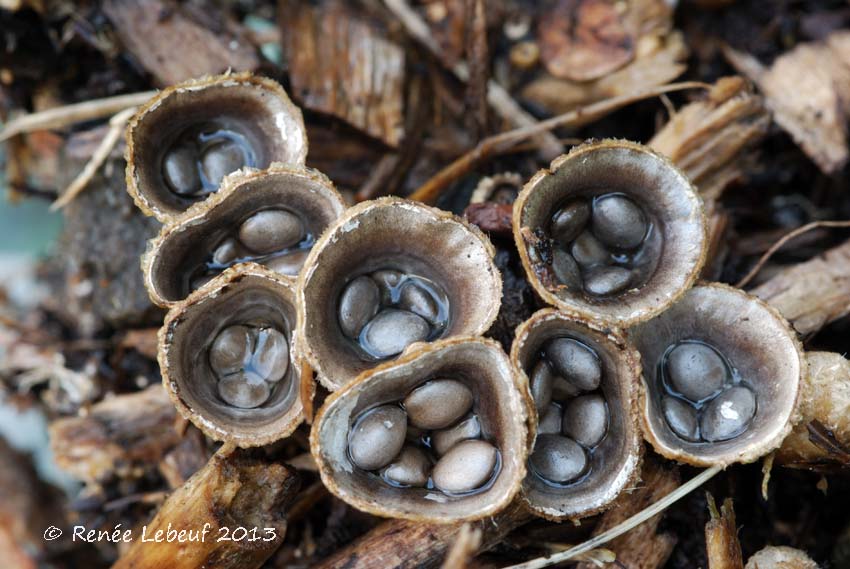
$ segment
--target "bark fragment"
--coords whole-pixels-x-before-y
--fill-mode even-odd
[[[118,328],[148,324],[158,324],[161,311],[153,306],[145,289],[139,260],[148,240],[159,231],[159,223],[136,209],[126,190],[124,175],[123,144],[119,144],[88,185],[87,190],[64,209],[64,227],[57,241],[57,250],[48,263],[48,282],[52,293],[47,300],[48,308],[55,312],[83,337],[90,337],[103,330],[112,327]],[[88,160],[89,137],[86,133],[72,136],[65,148],[59,185],[64,188]]]
[[[102,9],[114,25],[118,35],[125,47],[154,78],[159,86],[171,85],[191,78],[220,73],[229,69],[236,71],[252,71],[260,64],[255,48],[244,39],[225,29],[215,31],[193,20],[181,7],[165,0],[107,0]]]
[[[342,4],[331,0],[316,7],[307,4],[286,2],[282,3],[279,18],[282,28],[284,48],[287,55],[294,96],[307,108],[338,117],[392,147],[397,147],[404,135],[403,96],[405,54],[399,45],[393,42],[372,22],[360,17]]]
[[[297,492],[298,482],[296,474],[283,465],[256,458],[240,451],[227,455],[221,450],[204,467],[168,498],[151,522],[145,526],[147,537],[156,535],[157,531],[179,530],[185,529],[199,532],[208,527],[208,532],[204,540],[162,542],[153,544],[135,538],[132,545],[113,566],[113,569],[196,569],[200,567],[215,567],[219,569],[253,569],[261,566],[281,544],[286,530],[285,508]],[[226,533],[234,539],[233,530],[239,527],[245,527],[249,532],[244,539],[218,540]],[[255,540],[250,532],[251,528],[257,528]]]
[[[437,567],[443,562],[447,552],[455,541],[462,524],[426,524],[400,520],[388,520],[315,566],[319,569],[370,569],[378,566],[384,569],[400,569],[408,567],[417,567],[421,569]],[[498,543],[512,530],[529,521],[533,517],[516,501],[496,516],[468,524],[472,531],[480,530],[481,534],[479,551],[484,551]]]
[[[709,569],[743,569],[743,564],[741,548],[737,535],[737,528],[733,506],[731,498],[726,498],[719,512],[713,498],[709,493],[708,501],[711,518],[705,527],[707,554]]]
[[[166,452],[177,444],[180,438],[174,427],[176,412],[174,407],[161,385],[157,384],[139,392],[106,399],[94,405],[86,416],[59,419],[51,423],[49,430],[51,447],[58,465],[75,477],[89,484],[98,484],[113,478],[136,478],[142,476],[149,468],[154,468]]]
[[[799,333],[804,336],[817,331],[825,325],[850,313],[850,240],[808,261],[788,267],[764,283],[750,291],[776,308],[788,319]]]

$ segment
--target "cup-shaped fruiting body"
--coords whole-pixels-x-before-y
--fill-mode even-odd
[[[658,314],[692,285],[704,264],[707,238],[702,201],[686,177],[666,159],[640,144],[618,140],[586,143],[553,160],[549,169],[542,170],[527,183],[514,203],[513,230],[524,268],[533,287],[546,302],[562,310],[621,326],[628,326]]]
[[[345,209],[345,203],[325,176],[314,170],[274,163],[266,170],[247,169],[226,177],[220,190],[204,202],[196,204],[163,228],[158,236],[150,242],[142,261],[146,287],[153,301],[162,306],[169,306],[179,301],[230,266],[242,262],[258,262],[283,275],[295,278],[319,236]]]
[[[303,419],[299,387],[300,371],[292,348],[296,316],[295,295],[293,282],[259,265],[247,263],[229,269],[170,309],[159,335],[158,357],[165,387],[180,413],[213,440],[231,442],[241,447],[262,446],[289,435]]]
[[[800,413],[802,418],[785,439],[776,454],[776,463],[784,466],[807,469],[833,468],[842,457],[836,454],[827,446],[813,442],[809,424],[816,420],[839,444],[846,445],[850,444],[850,361],[839,353],[810,351],[805,353],[808,366],[808,377],[801,387]]]
[[[338,497],[359,509],[381,516],[433,522],[454,522],[491,516],[508,504],[518,491],[524,476],[529,440],[528,423],[532,405],[508,358],[496,342],[483,338],[457,337],[419,345],[396,359],[366,372],[328,398],[315,419],[311,434],[311,448],[325,486]]]
[[[164,89],[139,109],[127,126],[126,179],[129,193],[143,212],[165,222],[217,191],[224,176],[244,167],[266,168],[273,162],[304,165],[308,146],[302,114],[277,82],[247,73],[238,73],[196,79]]]
[[[645,437],[659,453],[668,458],[699,466],[722,465],[752,462],[780,445],[798,418],[798,399],[807,368],[801,345],[789,323],[774,309],[757,298],[732,287],[715,283],[695,286],[663,314],[630,330],[630,337],[641,354],[643,365],[641,408]]]
[[[754,554],[748,559],[745,569],[819,569],[819,565],[804,552],[801,550],[785,546],[768,546]]]
[[[488,329],[498,313],[501,297],[501,277],[493,261],[494,247],[479,230],[447,212],[399,198],[383,198],[351,207],[326,231],[313,248],[299,277],[299,340],[302,354],[317,372],[320,381],[331,390],[336,390],[364,371],[397,356],[413,343],[460,335],[480,335]]]
[[[550,309],[542,309],[518,327],[511,354],[512,363],[525,380],[537,411],[537,436],[523,488],[523,498],[533,512],[548,519],[578,519],[605,510],[622,491],[637,479],[642,452],[637,403],[640,368],[640,357],[619,332],[599,324]]]

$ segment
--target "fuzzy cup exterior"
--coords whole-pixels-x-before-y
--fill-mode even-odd
[[[247,73],[236,73],[195,79],[164,89],[139,109],[128,125],[126,136],[126,181],[128,191],[139,208],[147,215],[156,217],[161,223],[168,223],[199,200],[178,196],[167,187],[161,172],[161,158],[184,127],[209,121],[216,121],[226,126],[232,125],[246,136],[257,154],[258,168],[264,168],[275,162],[304,166],[307,153],[307,136],[301,112],[291,101],[282,87],[274,81]]]
[[[217,241],[233,233],[240,222],[257,211],[278,207],[290,210],[303,217],[308,230],[318,236],[345,211],[345,203],[328,178],[316,170],[274,163],[266,170],[244,169],[228,175],[224,180],[220,190],[205,200],[194,205],[163,228],[158,236],[150,241],[141,262],[146,287],[153,302],[164,307],[174,306],[184,298],[185,274],[179,272],[203,263]]]
[[[548,169],[541,170],[527,182],[514,204],[513,233],[529,282],[544,301],[566,312],[624,327],[630,326],[659,314],[683,294],[695,282],[705,261],[707,246],[707,231],[702,201],[691,183],[669,160],[640,144],[618,140],[604,140],[584,144],[555,159]],[[623,193],[640,205],[663,238],[658,264],[646,283],[610,297],[596,297],[547,282],[531,257],[528,235],[536,229],[547,231],[550,218],[566,200],[576,197],[590,197],[609,193]]]
[[[748,559],[745,569],[819,569],[819,565],[804,552],[800,550],[785,546],[768,546],[754,554]]]
[[[817,420],[841,442],[850,441],[850,361],[840,354],[831,352],[814,352],[808,351],[806,355],[808,370],[806,381],[802,384],[800,407],[801,419],[795,426],[791,434],[785,438],[776,454],[776,463],[788,467],[809,469],[820,464],[828,464],[838,458],[827,449],[812,442],[808,426],[812,420]]]
[[[629,337],[640,352],[644,365],[644,379],[641,384],[640,405],[645,436],[658,453],[670,459],[698,466],[727,466],[731,464],[752,462],[779,447],[799,418],[798,404],[802,385],[806,379],[808,368],[802,346],[790,324],[776,310],[759,299],[740,290],[723,284],[712,283],[697,286],[688,291],[683,298],[658,317],[629,331]],[[756,414],[746,431],[731,440],[708,443],[687,441],[676,436],[667,424],[661,408],[661,387],[658,375],[660,360],[668,347],[682,340],[695,340],[707,343],[723,354],[755,392],[757,399]]]
[[[426,278],[441,285],[449,300],[449,322],[442,338],[463,335],[477,336],[487,331],[497,316],[501,301],[502,284],[500,274],[493,260],[495,249],[485,235],[476,227],[445,211],[400,198],[381,198],[351,207],[325,232],[312,249],[299,276],[298,285],[298,350],[318,374],[319,380],[331,391],[337,390],[365,371],[377,366],[378,362],[365,360],[358,355],[350,339],[344,337],[338,321],[338,304],[341,291],[352,278],[380,269],[394,268]]]
[[[569,337],[580,341],[594,350],[602,362],[603,373],[600,388],[606,398],[610,418],[607,435],[594,451],[590,464],[590,472],[585,478],[563,488],[548,485],[529,472],[523,484],[522,497],[528,508],[536,515],[555,521],[583,518],[606,510],[625,489],[633,486],[639,476],[643,449],[637,405],[638,389],[641,372],[640,355],[625,339],[620,332],[601,323],[571,316],[548,307],[537,312],[518,327],[511,352],[511,362],[528,390],[529,380],[526,371],[534,365],[547,341],[559,337]],[[536,433],[537,418],[536,412],[533,424]]]
[[[407,519],[422,522],[449,523],[473,520],[493,515],[508,505],[519,490],[525,474],[529,447],[528,423],[533,407],[527,388],[515,372],[507,356],[495,341],[476,337],[457,337],[426,344],[416,343],[400,357],[366,372],[328,398],[315,418],[311,434],[311,451],[316,461],[323,483],[335,495],[358,509],[380,516]],[[348,455],[348,433],[355,419],[364,411],[379,405],[403,399],[413,388],[436,376],[462,380],[473,392],[475,409],[485,434],[501,452],[501,468],[492,485],[477,493],[451,497],[439,491],[422,488],[396,488],[384,483],[381,479],[354,466]]]
[[[298,360],[292,349],[295,340],[293,328],[296,318],[294,285],[291,281],[256,264],[248,263],[227,270],[171,308],[159,333],[158,358],[166,390],[180,413],[213,440],[228,442],[244,448],[267,445],[291,434],[303,419]],[[240,409],[225,404],[216,393],[217,380],[210,366],[208,356],[209,346],[220,331],[228,326],[245,323],[253,320],[275,325],[286,336],[290,346],[288,370],[268,402],[261,407],[250,409]]]

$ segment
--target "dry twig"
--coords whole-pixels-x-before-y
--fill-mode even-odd
[[[410,195],[410,199],[417,200],[426,203],[433,203],[450,184],[469,172],[486,159],[506,151],[515,145],[542,132],[567,125],[576,126],[596,119],[632,103],[666,93],[689,89],[705,89],[711,86],[701,82],[680,82],[666,85],[643,92],[608,99],[548,119],[531,126],[522,127],[483,139],[477,146],[438,172]]]
[[[611,529],[580,544],[566,551],[543,557],[512,566],[506,569],[539,569],[578,558],[578,556],[601,546],[657,515],[723,470],[719,465],[707,469],[650,506]]]
[[[136,107],[130,107],[114,115],[109,122],[109,129],[88,162],[80,173],[50,206],[51,211],[55,211],[65,206],[84,190],[97,171],[106,160],[125,131],[126,124],[136,111]]]
[[[77,123],[113,115],[130,107],[135,107],[142,104],[155,95],[156,91],[141,92],[99,99],[54,108],[21,116],[7,123],[0,133],[0,143],[16,135],[39,130],[56,129],[66,127]]]
[[[439,58],[441,51],[428,26],[405,0],[385,0],[385,4],[401,22],[410,35],[429,50],[433,54]],[[537,124],[537,120],[525,111],[500,84],[490,79],[487,83],[487,100],[496,113],[515,126],[522,127]],[[534,134],[540,135],[540,146],[551,159],[563,151],[561,144],[551,133],[543,131]],[[465,83],[470,80],[470,71],[466,62],[460,61],[452,66],[451,70],[456,77]]]
[[[290,469],[278,463],[249,457],[247,453],[236,452],[230,455],[226,444],[210,460],[208,464],[171,495],[145,529],[147,536],[154,536],[158,532],[189,530],[198,534],[207,531],[206,540],[197,535],[194,540],[162,541],[155,548],[140,539],[134,540],[130,548],[114,565],[114,569],[154,569],[164,567],[175,569],[193,569],[204,566],[225,569],[251,569],[260,567],[281,544],[286,530],[285,510],[298,488],[297,475]],[[259,540],[253,541],[246,537],[240,538],[233,532],[240,527],[258,527]],[[218,539],[232,535],[230,540]]]
[[[735,286],[739,288],[745,287],[758,273],[770,258],[789,241],[809,231],[819,228],[846,228],[850,227],[850,221],[815,221],[792,230],[781,238],[766,251],[755,265],[746,276],[741,279]]]

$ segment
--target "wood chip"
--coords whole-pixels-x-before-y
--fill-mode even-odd
[[[705,527],[706,544],[709,569],[743,569],[743,562],[741,548],[737,535],[737,529],[731,497],[726,499],[718,513],[713,497],[708,493],[708,501],[711,518]]]
[[[132,54],[143,68],[152,74],[158,86],[168,86],[191,78],[220,73],[229,69],[236,71],[250,71],[258,68],[259,60],[255,47],[245,40],[226,31],[218,33],[194,21],[178,6],[165,0],[106,0],[103,5],[103,10],[114,26],[119,38],[128,52]]]
[[[294,96],[307,108],[335,116],[392,147],[397,147],[404,135],[403,98],[405,55],[401,47],[388,39],[383,31],[371,22],[361,18],[340,3],[328,2],[316,7],[300,3],[287,7],[285,15],[280,18]]]
[[[93,406],[87,416],[58,419],[50,424],[49,431],[51,448],[58,466],[75,477],[88,483],[95,484],[114,478],[135,478],[143,476],[146,469],[155,467],[164,454],[179,442],[179,436],[173,426],[176,411],[162,386],[158,384],[139,392],[106,399]]]
[[[741,77],[734,76],[719,79],[703,99],[682,107],[652,139],[648,145],[671,159],[692,181],[704,199],[717,200],[730,183],[743,177],[755,161],[754,149],[766,134],[770,119],[761,96],[754,94],[749,84]]]
[[[779,310],[792,324],[800,334],[806,335],[816,331],[825,325],[850,313],[850,304],[847,300],[850,295],[850,240],[808,261],[794,265],[782,271],[750,292],[761,298]]]

